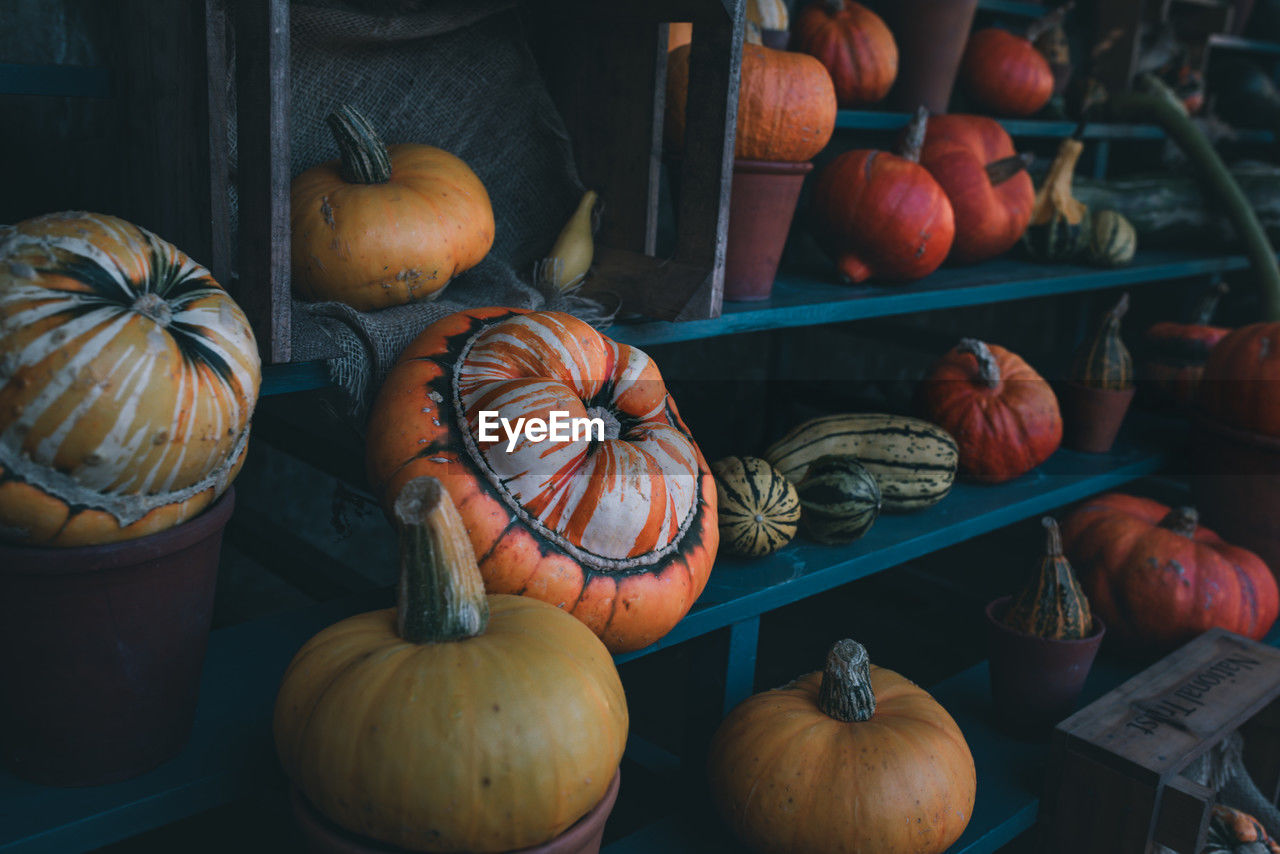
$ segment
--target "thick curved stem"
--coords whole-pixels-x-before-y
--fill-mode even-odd
[[[992,185],[998,186],[1018,174],[1028,169],[1034,159],[1034,155],[1030,153],[1019,153],[987,164],[985,170]]]
[[[862,645],[852,640],[845,639],[835,643],[829,652],[823,673],[818,700],[819,709],[830,717],[843,722],[868,721],[875,713],[876,703],[869,672],[870,664],[868,654]]]
[[[979,378],[985,386],[993,388],[999,385],[1002,379],[998,363],[986,343],[976,339],[963,338],[957,348],[961,352],[970,353],[974,355],[978,362],[979,368]]]
[[[1199,521],[1198,512],[1195,508],[1187,506],[1172,508],[1159,523],[1159,527],[1167,529],[1186,537],[1190,538],[1194,536],[1197,530]]]
[[[487,626],[489,610],[482,580],[465,526],[452,500],[439,481],[431,477],[420,477],[406,483],[395,501],[394,516],[399,532],[401,568],[397,601],[397,632],[404,640],[414,643],[431,643],[461,640],[483,634]]]
[[[903,139],[900,156],[912,162],[919,162],[927,130],[927,124],[929,113],[928,109],[922,105],[917,108],[911,121],[907,126]]]
[[[371,123],[350,105],[343,105],[327,117],[326,121],[339,149],[341,161],[340,171],[344,180],[350,183],[371,184],[385,183],[390,180],[392,172],[389,152]]]

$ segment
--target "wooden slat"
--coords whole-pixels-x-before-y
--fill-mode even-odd
[[[106,98],[112,95],[111,74],[108,68],[95,66],[51,65],[42,65],[19,63],[0,63],[0,95]]]
[[[239,221],[238,284],[234,294],[251,321],[265,360],[276,363],[290,360],[289,232],[289,21],[287,0],[238,0],[234,3],[237,63],[237,176]]]
[[[206,100],[207,110],[210,253],[206,263],[216,279],[226,287],[230,287],[233,265],[231,227],[231,180],[229,156],[228,124],[230,106],[228,102],[227,0],[204,0],[205,57],[207,89]]]

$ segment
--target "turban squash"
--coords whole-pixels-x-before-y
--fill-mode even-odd
[[[656,365],[641,351],[609,339],[568,314],[487,307],[456,313],[428,327],[400,357],[374,403],[368,434],[368,472],[374,490],[388,501],[408,479],[425,474],[439,478],[455,500],[465,521],[490,592],[529,595],[567,610],[591,627],[614,653],[637,649],[657,641],[683,617],[706,584],[718,546],[716,490],[713,476],[666,390]],[[599,418],[606,426],[604,441],[549,442],[522,437],[509,454],[505,434],[498,442],[480,440],[480,412],[496,412],[514,426],[518,418],[550,419],[552,411],[568,412],[568,418]]]
[[[80,546],[130,539],[164,530],[199,513],[225,491],[243,462],[260,379],[260,362],[254,338],[243,312],[204,268],[150,232],[116,217],[78,212],[45,215],[0,230],[0,537],[25,545]]]

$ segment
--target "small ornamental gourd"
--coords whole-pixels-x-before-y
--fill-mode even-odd
[[[708,764],[713,803],[734,834],[758,854],[940,854],[959,838],[971,818],[976,789],[976,774],[971,752],[956,722],[929,694],[899,674],[870,664],[865,648],[850,639],[833,645],[823,670],[803,676],[788,685],[750,697],[730,712],[713,737]]]
[[[766,450],[765,459],[793,483],[799,482],[816,459],[828,455],[851,455],[874,476],[882,496],[882,510],[893,512],[907,512],[931,506],[947,496],[955,479],[958,457],[956,442],[943,428],[922,419],[889,414],[839,414],[815,418],[798,425]]]
[[[794,538],[802,514],[795,486],[765,461],[755,457],[729,457],[711,464],[716,481],[721,547],[731,553],[751,557],[762,556],[776,551]]]
[[[817,542],[830,545],[848,544],[863,536],[879,515],[882,500],[877,481],[858,460],[850,456],[829,455],[819,458],[809,465],[796,487],[801,509],[801,527],[806,535]]]
[[[1236,428],[1268,436],[1280,436],[1280,350],[1280,322],[1253,324],[1233,330],[1223,337],[1212,349],[1206,362],[1198,393],[1200,407],[1210,418]]]
[[[918,163],[925,133],[927,112],[921,107],[904,137],[902,156],[875,150],[854,150],[841,153],[826,166],[815,181],[811,203],[820,242],[835,261],[839,273],[850,282],[859,283],[873,277],[899,281],[922,278],[938,268],[951,250],[955,233],[955,218],[947,195],[928,170]]]
[[[243,463],[260,382],[260,359],[246,316],[206,269],[151,232],[116,217],[82,212],[53,213],[0,228],[0,538],[23,545],[67,547],[109,543],[157,533],[194,517],[227,491]]]
[[[834,83],[836,97],[840,108],[864,107],[880,101],[888,94],[897,76],[899,56],[897,46],[891,31],[876,13],[854,0],[810,0],[798,13],[792,25],[792,50],[816,57],[826,69]]]
[[[1136,233],[1132,224],[1120,213],[1110,209],[1099,211],[1093,214],[1090,238],[1087,253],[1089,261],[1096,265],[1106,267],[1119,267],[1131,263],[1136,252]]]
[[[1092,238],[1092,223],[1089,208],[1074,197],[1072,187],[1075,167],[1084,145],[1079,139],[1073,137],[1062,140],[1057,155],[1036,195],[1029,224],[1024,234],[1024,245],[1031,256],[1039,260],[1053,262],[1067,262],[1077,258],[1086,251]]]
[[[1003,482],[1026,473],[1049,458],[1062,442],[1063,425],[1057,399],[1049,384],[1019,356],[999,346],[964,338],[958,346],[939,359],[919,386],[920,404],[927,417],[944,428],[955,438],[959,451],[959,468],[976,479],[988,482]]]
[[[1063,552],[1061,533],[1056,520],[1046,516],[1043,521],[1047,534],[1046,554],[1026,586],[1015,595],[1003,620],[1010,628],[1025,634],[1056,640],[1078,640],[1089,636],[1093,623],[1092,612],[1086,595]]]
[[[1223,804],[1213,804],[1205,846],[1198,854],[1280,854],[1280,845],[1254,816]]]
[[[439,148],[418,144],[385,145],[366,118],[344,105],[326,119],[342,157],[304,171],[292,181],[290,210],[292,282],[295,293],[305,301],[339,301],[364,312],[436,297],[453,278],[480,263],[494,243],[495,223],[489,196],[482,182],[463,160]]]
[[[1104,315],[1095,332],[1084,340],[1074,355],[1070,379],[1079,384],[1089,388],[1113,391],[1125,391],[1134,386],[1134,367],[1132,358],[1120,335],[1121,320],[1129,308],[1129,296],[1125,292],[1116,304]]]
[[[1280,607],[1276,580],[1264,562],[1251,551],[1225,542],[1213,531],[1198,525],[1198,515],[1192,507],[1171,508],[1150,499],[1115,493],[1088,500],[1067,517],[1062,529],[1065,552],[1080,577],[1095,612],[1106,625],[1109,634],[1132,645],[1158,650],[1170,650],[1216,626],[1258,640],[1271,629]]]
[[[597,193],[589,190],[583,196],[574,212],[558,236],[548,256],[536,265],[534,277],[537,284],[553,288],[562,293],[570,293],[581,287],[590,268],[594,257],[594,243],[593,238],[596,208],[598,199]]]
[[[585,626],[558,608],[528,597],[486,595],[469,539],[448,493],[432,477],[409,481],[396,500],[394,512],[401,542],[401,575],[396,608],[353,616],[318,633],[300,649],[285,673],[274,710],[274,740],[283,769],[312,806],[347,831],[405,850],[438,852],[503,852],[542,844],[563,832],[602,800],[613,779],[627,739],[628,713],[621,683],[608,651]]]
[[[1228,287],[1220,278],[1211,284],[1192,313],[1188,323],[1162,322],[1152,325],[1144,335],[1146,355],[1144,362],[1144,374],[1147,384],[1160,399],[1180,407],[1188,407],[1194,402],[1209,354],[1219,341],[1230,332],[1230,328],[1212,325],[1213,317],[1222,296],[1228,292]]]

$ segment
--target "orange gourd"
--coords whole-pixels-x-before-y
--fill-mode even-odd
[[[481,262],[494,242],[495,224],[489,196],[482,182],[461,159],[436,147],[417,144],[384,145],[369,122],[350,107],[342,107],[327,119],[342,157],[298,174],[291,185],[291,236],[292,282],[295,294],[306,301],[339,301],[365,312],[435,297],[454,277]]]
[[[792,23],[792,49],[816,57],[827,69],[835,85],[836,96],[840,107],[849,108],[871,105],[883,99],[892,87],[897,75],[899,57],[896,43],[889,29],[877,14],[854,0],[814,0],[803,7]]]
[[[1027,37],[994,27],[976,30],[971,34],[961,62],[959,76],[964,89],[979,106],[1000,116],[1025,117],[1038,113],[1053,96],[1054,76],[1048,62]]]

